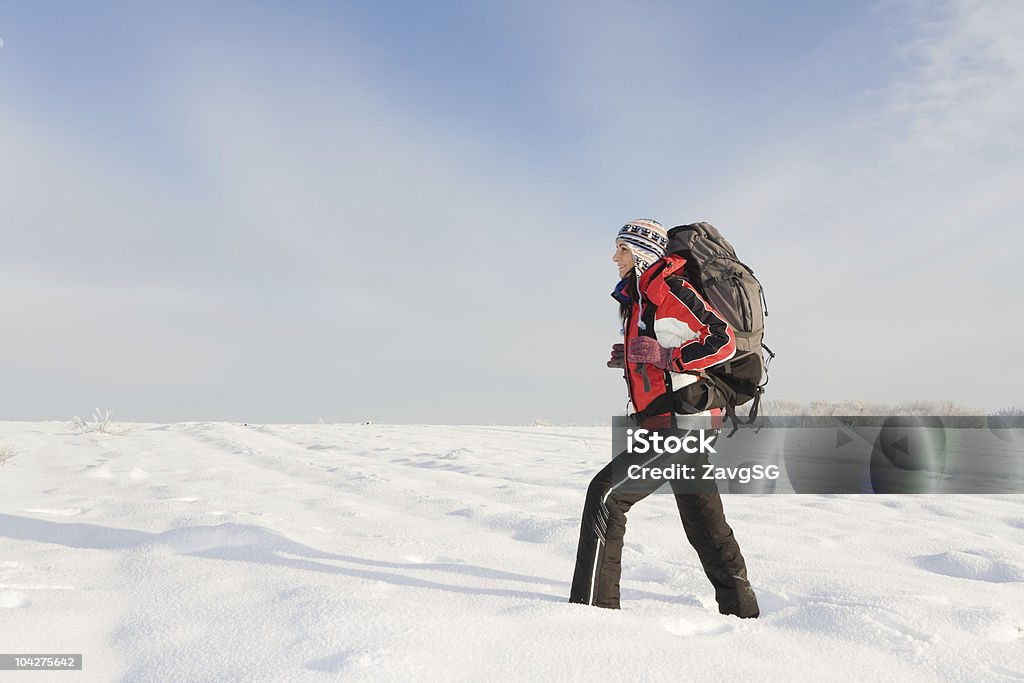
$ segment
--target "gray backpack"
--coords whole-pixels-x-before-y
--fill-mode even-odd
[[[739,260],[732,245],[709,223],[700,222],[675,227],[668,231],[668,253],[678,253],[687,260],[682,275],[715,310],[724,317],[735,332],[737,350],[734,358],[706,369],[700,376],[702,380],[692,387],[683,387],[684,395],[676,398],[683,408],[723,408],[736,425],[740,423],[735,414],[735,407],[752,401],[747,424],[755,420],[761,396],[767,383],[767,365],[775,355],[763,342],[765,318],[768,314],[763,289],[752,269]],[[687,398],[697,396],[698,387],[706,391],[699,399],[704,405],[694,406]]]

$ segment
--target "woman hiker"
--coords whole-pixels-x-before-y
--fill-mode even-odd
[[[674,425],[672,392],[697,380],[694,373],[732,358],[735,352],[735,332],[682,275],[685,259],[677,254],[665,255],[668,242],[666,230],[657,221],[641,219],[625,224],[618,233],[613,260],[621,278],[612,295],[619,302],[624,334],[623,343],[614,345],[608,367],[623,368],[638,427],[668,427]],[[628,509],[665,482],[658,480],[646,485],[622,476],[639,456],[623,451],[595,475],[588,488],[583,512],[570,602],[619,609],[620,561]],[[688,491],[672,480],[674,495],[686,537],[696,551],[704,571],[713,586],[720,613],[751,619],[760,615],[756,597],[748,581],[744,559],[723,511],[721,498],[716,488],[705,488],[698,492]]]

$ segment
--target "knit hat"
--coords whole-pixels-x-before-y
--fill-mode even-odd
[[[660,223],[651,219],[638,219],[629,222],[621,228],[616,238],[626,244],[634,256],[636,273],[638,277],[653,263],[664,256],[668,245],[667,232]]]

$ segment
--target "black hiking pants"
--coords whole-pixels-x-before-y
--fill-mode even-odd
[[[665,482],[661,480],[639,481],[627,477],[630,465],[659,466],[678,461],[677,456],[640,454],[622,452],[595,475],[588,489],[582,517],[575,569],[569,598],[571,602],[616,609],[620,607],[621,556],[626,524],[626,515],[632,505],[651,494]],[[696,552],[706,575],[714,587],[720,614],[731,614],[746,618],[758,616],[759,612],[755,594],[748,581],[745,562],[731,528],[726,521],[720,495],[711,481],[697,492],[693,483],[684,484],[670,479],[675,500],[687,539]],[[700,464],[707,461],[703,456],[688,456],[699,477]]]

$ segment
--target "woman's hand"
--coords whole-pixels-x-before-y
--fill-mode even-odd
[[[612,346],[611,357],[607,363],[607,367],[621,369],[625,367],[624,348],[624,344],[615,344]]]
[[[629,362],[650,364],[662,370],[669,368],[672,361],[672,355],[673,349],[663,347],[656,339],[640,336],[629,341],[628,357]]]

